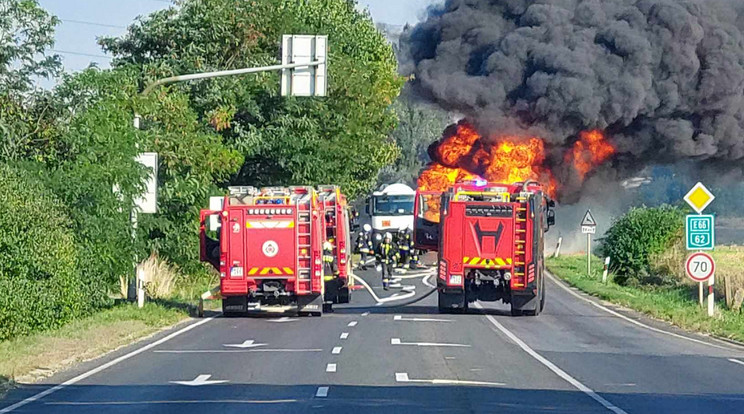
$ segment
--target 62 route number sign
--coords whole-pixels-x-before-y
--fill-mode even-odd
[[[713,274],[715,270],[715,264],[713,259],[709,254],[700,252],[689,255],[687,259],[685,268],[688,277],[697,282],[703,282],[709,279]]]

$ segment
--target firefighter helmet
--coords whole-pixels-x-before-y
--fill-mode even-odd
[[[365,232],[371,232],[372,228],[371,228],[370,224],[364,224],[363,228]]]
[[[384,236],[384,239],[387,240],[392,240],[392,234],[388,232],[386,232]]]

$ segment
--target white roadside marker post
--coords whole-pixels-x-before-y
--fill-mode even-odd
[[[610,262],[610,256],[606,257],[604,264],[603,276],[602,277],[602,281],[605,285],[607,283],[607,279],[609,266]]]
[[[714,291],[715,279],[715,274],[712,274],[709,279],[708,282],[708,317],[714,317],[715,305]]]

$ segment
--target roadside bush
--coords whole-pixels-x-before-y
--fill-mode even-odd
[[[680,208],[667,205],[658,207],[650,208],[645,207],[633,208],[623,216],[616,220],[606,234],[602,245],[603,255],[611,257],[611,268],[616,274],[615,280],[621,284],[635,283],[649,281],[649,276],[664,276],[662,275],[653,275],[649,259],[664,252],[678,242],[683,235],[684,218],[685,212]]]
[[[0,164],[0,236],[0,340],[36,331],[59,326],[90,310],[86,287],[81,278],[78,262],[78,253],[71,228],[71,222],[65,211],[63,204],[58,201],[47,188],[25,171],[5,164]]]

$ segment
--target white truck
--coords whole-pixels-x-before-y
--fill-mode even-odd
[[[405,228],[413,230],[414,212],[414,201],[416,193],[414,189],[405,184],[399,183],[384,185],[377,191],[373,192],[371,196],[367,199],[366,211],[370,218],[370,222],[373,233],[373,240],[375,247],[380,242],[386,232],[390,232],[395,237],[398,231]]]

